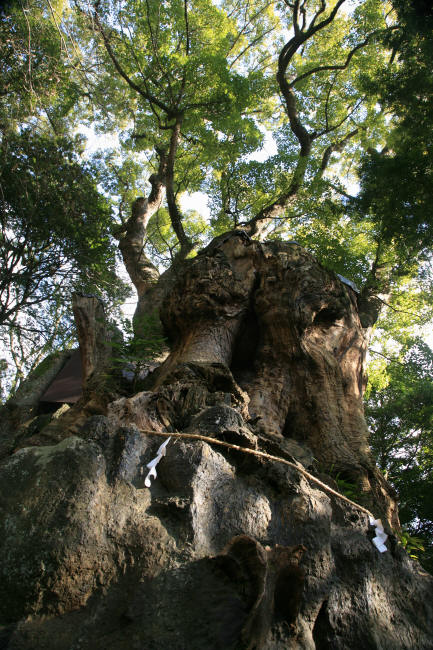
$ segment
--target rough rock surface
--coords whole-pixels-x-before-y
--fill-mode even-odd
[[[193,650],[282,649],[329,650],[427,650],[433,647],[433,579],[408,557],[388,528],[387,552],[380,554],[371,541],[374,534],[365,511],[316,486],[296,468],[305,467],[322,477],[336,461],[354,478],[359,477],[360,498],[368,508],[392,522],[395,515],[392,495],[383,479],[378,478],[369,455],[361,402],[362,357],[366,348],[353,294],[303,250],[293,245],[255,245],[236,235],[187,263],[185,272],[164,302],[163,319],[171,338],[172,354],[151,377],[146,391],[113,399],[101,415],[88,415],[81,404],[69,410],[60,441],[62,418],[56,424],[57,439],[49,444],[43,429],[0,462],[0,646],[12,650]],[[157,467],[157,478],[146,488],[147,465],[164,439],[157,434],[175,429],[279,456],[292,465],[187,437],[172,439]],[[78,419],[72,433],[69,425],[75,411]]]

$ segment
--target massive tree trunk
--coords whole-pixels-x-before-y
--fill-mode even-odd
[[[357,293],[295,243],[257,243],[239,231],[218,239],[194,259],[183,261],[163,293],[161,319],[170,344],[170,356],[148,377],[141,393],[118,394],[99,415],[84,415],[86,403],[77,404],[51,431],[51,441],[44,431],[3,459],[0,474],[2,487],[0,603],[5,647],[16,649],[224,649],[425,649],[433,647],[433,582],[398,544],[391,529],[399,528],[395,497],[372,461],[362,406],[363,366],[368,341],[359,316]],[[383,554],[371,543],[375,533],[368,514],[381,518],[388,536]],[[350,500],[338,491],[339,479],[351,484]],[[161,450],[167,432],[180,432]],[[71,412],[75,412],[81,426],[71,427]]]

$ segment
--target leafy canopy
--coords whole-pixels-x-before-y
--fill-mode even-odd
[[[371,444],[379,466],[397,490],[399,498],[399,509],[401,521],[405,524],[410,535],[422,537],[425,541],[425,552],[418,557],[430,572],[433,568],[433,366],[433,352],[421,339],[412,339],[407,342],[393,362],[387,364],[384,358],[371,365],[366,414],[372,431]]]

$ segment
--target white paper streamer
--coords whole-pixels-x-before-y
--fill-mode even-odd
[[[385,544],[385,542],[388,536],[384,531],[383,526],[381,519],[377,519],[377,520],[370,516],[369,521],[370,525],[375,527],[376,536],[371,541],[381,553],[385,552],[388,550]]]
[[[166,447],[168,443],[171,439],[169,436],[160,446],[158,449],[156,457],[149,462],[146,466],[150,470],[146,476],[145,481],[145,486],[149,488],[151,485],[151,478],[157,479],[156,465],[158,464],[162,457],[166,455]]]

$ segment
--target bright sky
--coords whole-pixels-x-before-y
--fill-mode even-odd
[[[112,149],[120,146],[117,134],[96,134],[93,128],[84,125],[80,125],[75,134],[80,134],[86,137],[87,140],[85,150],[85,154],[89,156],[95,153],[99,150],[108,149]]]

